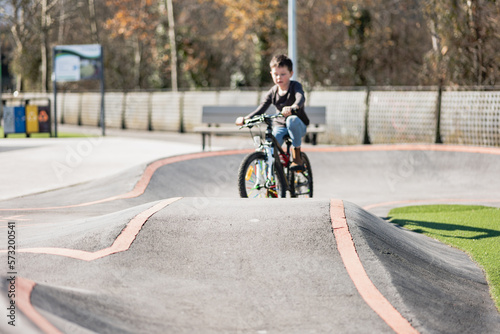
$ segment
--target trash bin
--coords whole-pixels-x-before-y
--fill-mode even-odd
[[[38,106],[34,105],[26,105],[26,133],[28,137],[32,133],[38,133],[39,131],[39,126],[38,115],[39,113]]]
[[[25,107],[21,106],[14,107],[4,107],[4,137],[7,137],[8,134],[15,133],[26,133],[26,122]]]
[[[6,137],[8,133],[15,133],[14,112],[14,107],[6,106],[4,108],[3,120],[4,118],[4,136]]]
[[[39,132],[42,133],[51,133],[51,124],[50,109],[50,105],[48,106],[38,106],[38,116]]]

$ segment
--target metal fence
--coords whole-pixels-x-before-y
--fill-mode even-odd
[[[443,92],[441,100],[441,134],[443,142],[457,144],[484,146],[500,146],[500,92],[496,91],[452,91],[448,92]]]
[[[436,109],[438,93],[435,91],[371,91],[370,95],[368,109],[368,134],[372,143],[413,143],[417,142],[428,143],[435,143],[437,122]]]
[[[339,90],[312,91],[307,94],[307,106],[326,106],[326,132],[319,137],[320,143],[336,144],[433,143],[460,144],[486,146],[500,146],[500,91],[487,91],[476,89],[455,91],[449,90],[440,91],[436,88],[425,90],[415,88],[389,89]],[[264,92],[258,91],[228,91],[149,92],[109,92],[105,94],[106,127],[143,130],[187,132],[202,124],[201,117],[202,107],[206,105],[257,105]],[[57,113],[59,123],[99,126],[100,93],[71,93],[58,93]],[[40,97],[40,93],[26,93],[15,98],[8,94],[2,94],[5,105],[15,105],[21,99],[33,96]],[[47,98],[54,98],[49,94],[45,94]]]
[[[326,106],[327,132],[319,138],[323,142],[338,144],[359,144],[363,142],[365,130],[366,99],[367,95],[367,91],[320,91],[316,92],[312,91],[307,98],[308,104],[312,106]]]

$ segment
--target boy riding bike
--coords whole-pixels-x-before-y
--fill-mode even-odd
[[[273,57],[270,63],[271,73],[275,85],[267,92],[258,108],[247,116],[237,118],[235,123],[240,126],[244,124],[245,120],[257,115],[264,114],[272,103],[278,111],[282,112],[283,118],[275,118],[273,126],[273,134],[281,145],[283,144],[285,135],[288,134],[292,141],[293,151],[292,149],[293,162],[291,166],[291,170],[298,171],[304,168],[301,156],[301,149],[302,137],[306,135],[306,130],[309,120],[304,110],[305,100],[305,95],[302,86],[299,82],[291,80],[293,73],[293,62],[285,55],[280,55]]]

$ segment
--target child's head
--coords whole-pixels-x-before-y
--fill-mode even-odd
[[[287,90],[289,86],[291,79],[293,75],[293,65],[291,60],[285,55],[280,55],[273,57],[270,63],[271,71],[271,75],[275,84],[279,86],[281,90]]]
[[[285,67],[291,72],[293,72],[293,65],[292,60],[285,55],[281,54],[283,55],[278,55],[273,57],[270,63],[270,68],[272,69],[278,67]]]

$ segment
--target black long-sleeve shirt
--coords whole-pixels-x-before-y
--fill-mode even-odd
[[[262,99],[261,103],[258,108],[247,116],[248,118],[265,113],[272,103],[278,111],[282,111],[283,107],[297,105],[300,109],[292,111],[292,115],[296,115],[303,121],[306,126],[310,123],[304,109],[305,101],[305,95],[301,83],[291,80],[288,90],[285,95],[280,95],[278,85],[273,86]],[[276,118],[274,121],[274,125],[278,127],[286,127],[286,122],[284,118]]]

